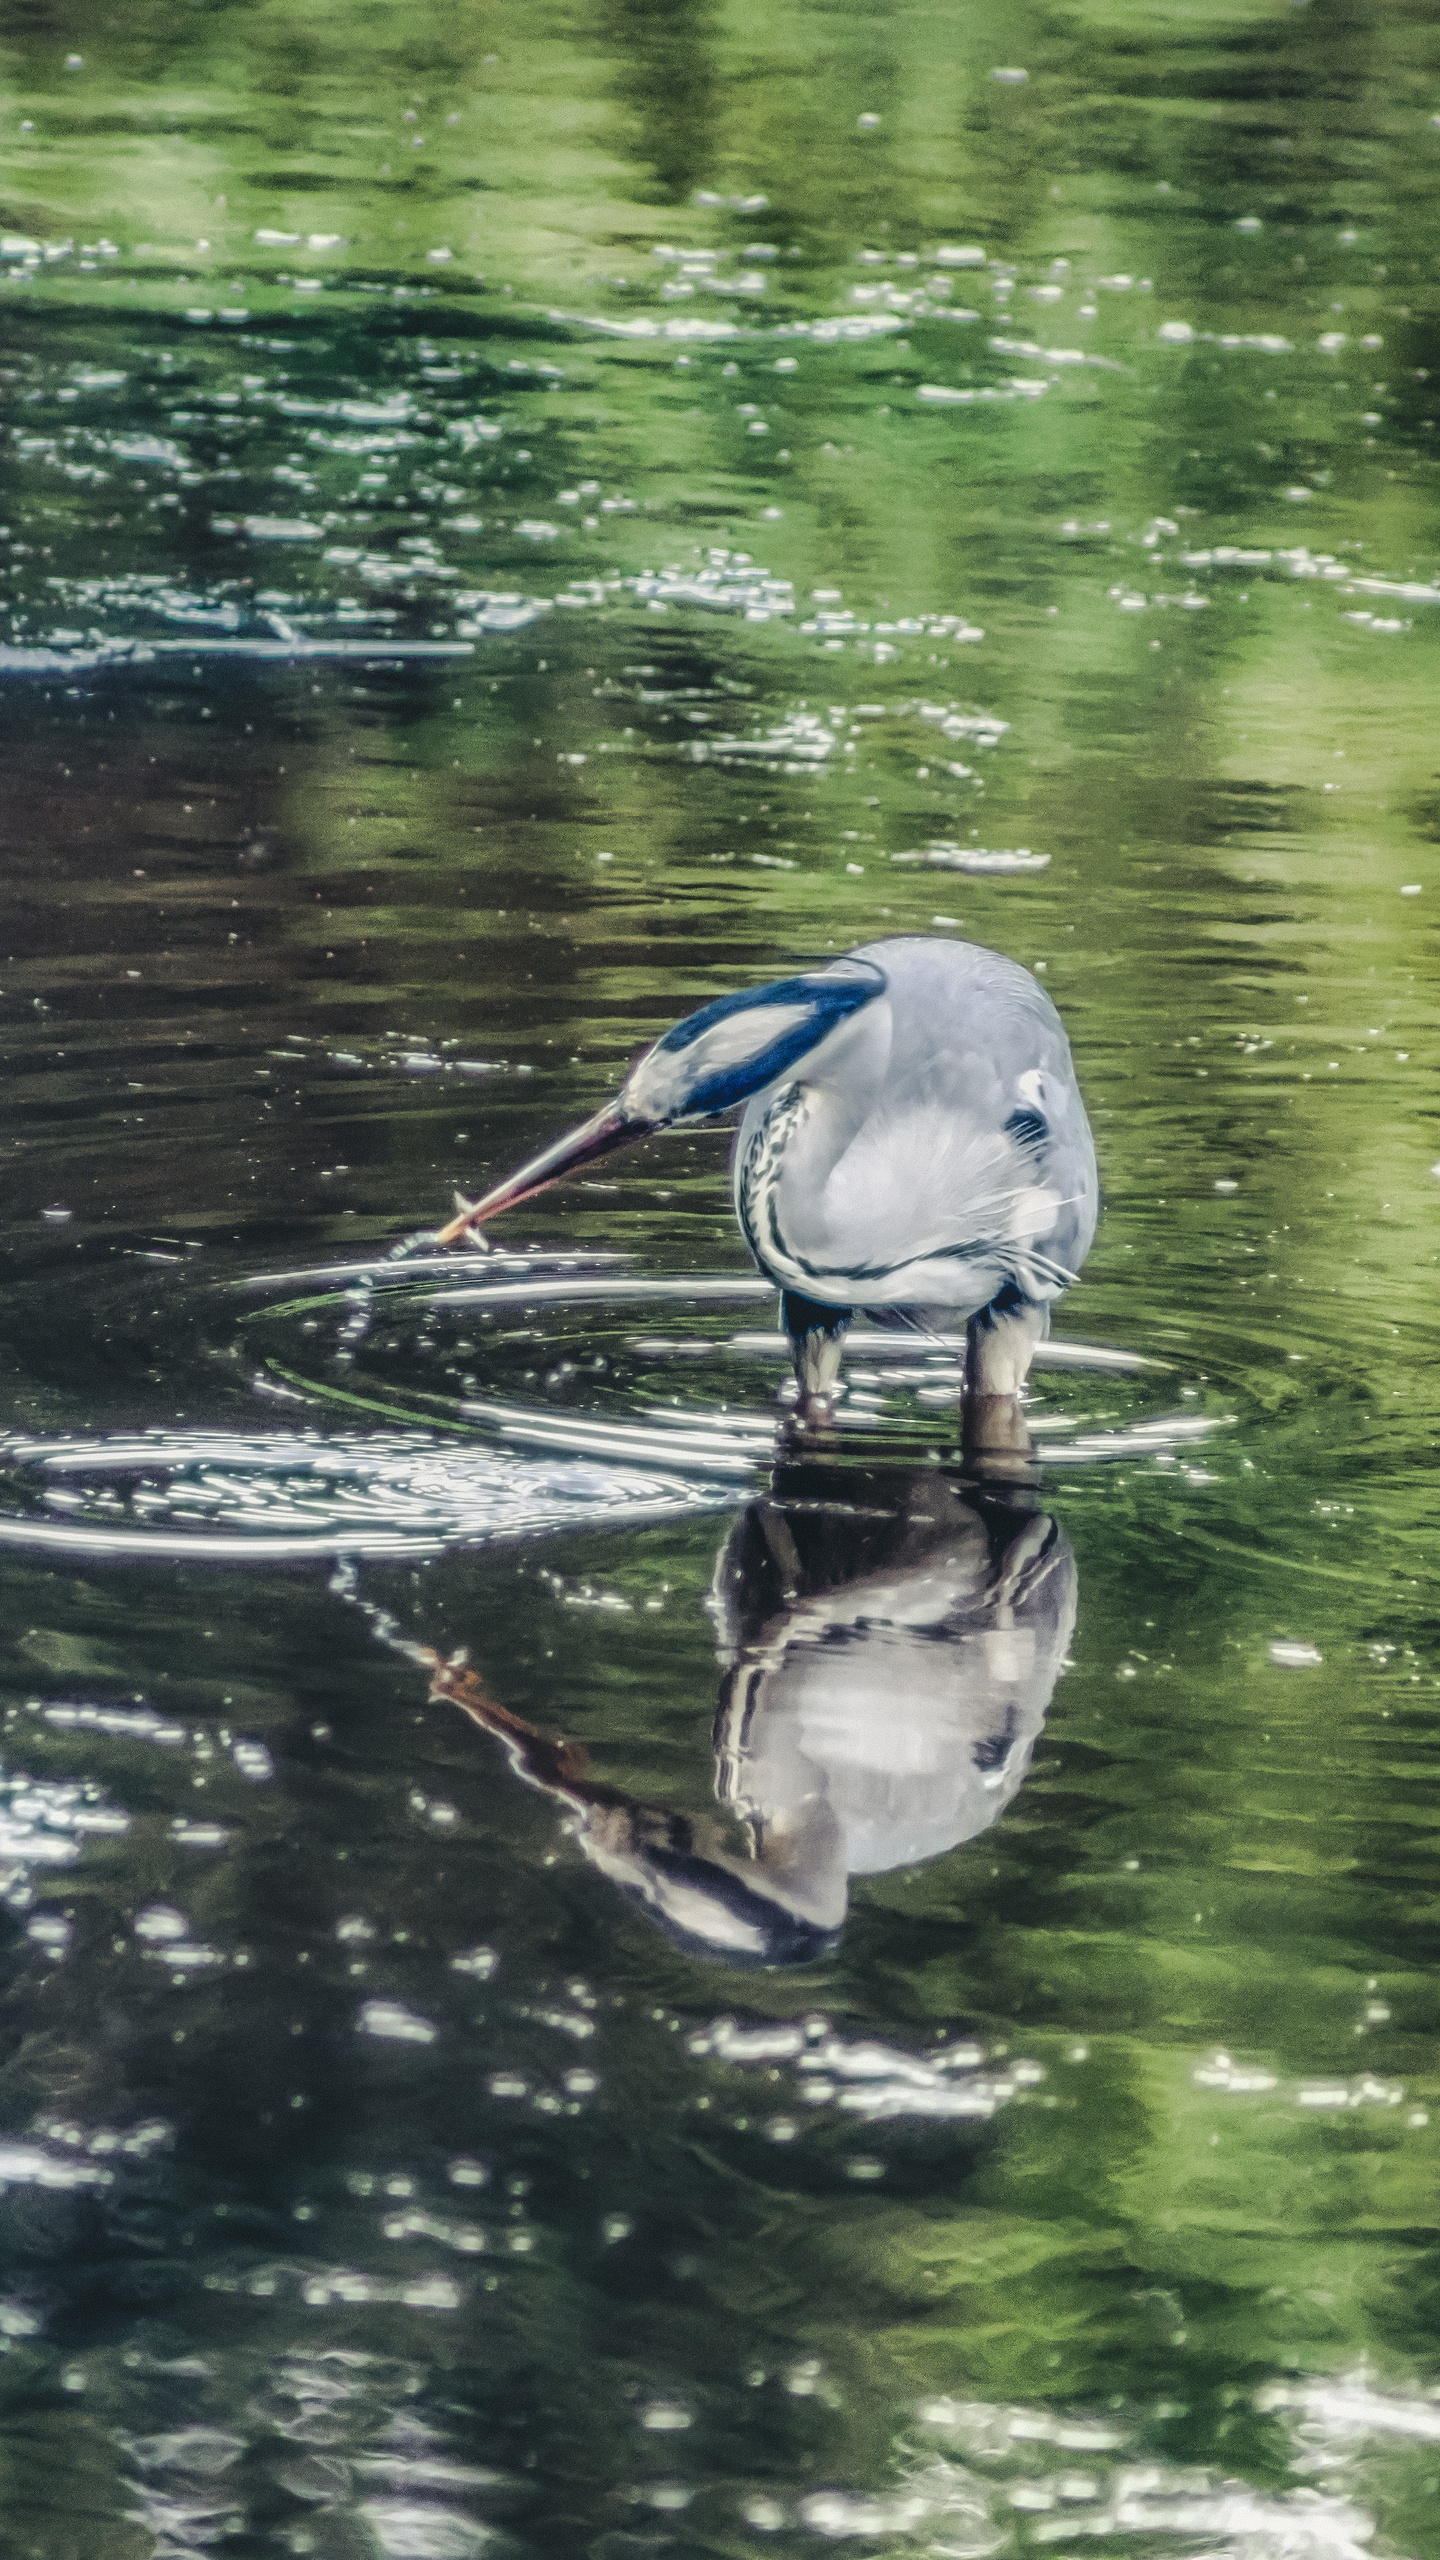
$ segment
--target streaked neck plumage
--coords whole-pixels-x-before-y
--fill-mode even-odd
[[[889,1000],[882,996],[837,1028],[793,1070],[751,1099],[738,1132],[733,1169],[736,1210],[743,1232],[760,1265],[783,1286],[804,1292],[814,1287],[826,1271],[824,1193],[829,1176],[865,1121],[885,1075],[894,1034]]]

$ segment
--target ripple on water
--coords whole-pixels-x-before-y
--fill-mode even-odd
[[[605,1466],[567,1455],[536,1462],[425,1435],[376,1432],[372,1435],[157,1434],[113,1441],[12,1444],[11,1459],[20,1483],[65,1506],[61,1521],[12,1511],[0,1524],[0,1542],[102,1554],[179,1553],[230,1561],[432,1552],[446,1545],[590,1524],[632,1524],[710,1506],[723,1497],[715,1488],[627,1466]],[[263,1779],[262,1746],[234,1746],[241,1774]]]
[[[372,1263],[264,1275],[246,1285],[257,1294],[308,1289],[242,1315],[244,1346],[264,1359],[253,1385],[318,1410],[357,1403],[410,1428],[172,1431],[49,1439],[11,1434],[0,1446],[13,1493],[0,1522],[0,1543],[100,1554],[180,1553],[223,1561],[395,1555],[585,1526],[630,1526],[720,1506],[775,1456],[788,1384],[772,1402],[762,1373],[789,1358],[781,1333],[719,1332],[715,1319],[728,1301],[774,1300],[769,1284],[750,1275],[646,1276],[614,1269],[615,1256],[436,1255],[421,1251]],[[890,1336],[862,1324],[851,1330],[835,1425],[840,1441],[930,1441],[958,1419],[960,1335]],[[1225,1417],[1198,1413],[1125,1418],[1120,1429],[1083,1430],[1084,1414],[1035,1410],[1036,1428],[1056,1464],[1120,1456],[1161,1458],[1217,1429]],[[55,1703],[46,1718],[166,1743],[182,1735],[150,1711]],[[1149,1365],[1130,1352],[1055,1340],[1041,1347],[1038,1366],[1121,1379]],[[630,1334],[624,1323],[633,1307],[658,1301],[686,1307],[692,1331],[680,1338]],[[263,1745],[232,1745],[241,1775],[266,1777]],[[601,1380],[594,1403],[576,1401],[583,1370]],[[656,1393],[680,1362],[684,1392]],[[1074,1430],[1061,1451],[1047,1435]]]

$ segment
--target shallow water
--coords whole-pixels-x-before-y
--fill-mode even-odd
[[[8,13],[2,41],[0,817],[7,873],[4,1365],[0,2415],[5,2549],[41,2560],[283,2550],[345,2560],[719,2552],[1336,2554],[1440,2552],[1436,2287],[1435,965],[1440,37],[1418,7],[1040,12],[637,6],[511,13],[154,6]],[[1034,1383],[1038,1481],[974,1488],[957,1470],[952,1356],[857,1341],[834,1445],[802,1461],[780,1434],[770,1315],[729,1222],[723,1132],[673,1135],[541,1200],[443,1273],[387,1254],[606,1096],[639,1043],[706,998],[892,931],[963,932],[1041,968],[1070,1026],[1102,1156],[1107,1212],[1056,1348]]]

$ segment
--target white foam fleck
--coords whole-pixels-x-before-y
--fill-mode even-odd
[[[187,1941],[179,1945],[147,1949],[149,1960],[164,1964],[170,1970],[172,1982],[179,1986],[201,1975],[224,1967],[230,1961],[223,1952],[209,1946]]]
[[[762,761],[777,769],[794,771],[824,763],[842,743],[843,732],[818,715],[798,710],[774,728],[753,739],[726,735],[686,741],[684,751],[695,762],[740,763]]]
[[[428,2239],[450,2247],[462,2254],[473,2255],[483,2253],[488,2245],[487,2234],[478,2226],[434,2215],[418,2206],[382,2218],[381,2233],[388,2240],[400,2242],[416,2239]]]
[[[324,529],[320,524],[301,518],[283,518],[264,515],[248,515],[240,519],[240,528],[253,540],[280,542],[303,542],[322,539]],[[233,525],[216,518],[211,528],[218,533],[233,530]]]
[[[1403,2103],[1405,2091],[1401,2084],[1381,2081],[1368,2074],[1349,2082],[1334,2081],[1301,2083],[1295,2089],[1295,2103],[1303,2109],[1325,2111],[1349,2111],[1372,2106],[1389,2108]]]
[[[799,2500],[797,2515],[805,2526],[831,2540],[862,2537],[867,2539],[911,2532],[933,2520],[936,2510],[933,2501],[921,2495],[898,2494],[886,2496],[829,2489],[811,2493]]]
[[[1125,370],[1117,361],[1080,350],[1050,348],[1031,341],[996,335],[987,340],[989,347],[996,352],[1022,356],[1060,366],[1086,366],[1098,369],[1119,372]]]
[[[1049,387],[1045,382],[1025,377],[1013,377],[999,386],[958,387],[924,383],[917,387],[916,398],[933,405],[961,405],[1040,398]]]
[[[785,334],[807,337],[819,344],[862,341],[880,335],[890,335],[906,326],[905,314],[891,309],[847,313],[806,323],[790,323]]]
[[[363,2004],[356,2022],[359,2031],[378,2039],[426,2045],[435,2042],[437,2031],[433,2023],[398,2001],[373,1998]]]
[[[451,1956],[450,1969],[479,1980],[488,1980],[496,1971],[499,1959],[495,1950],[487,1946],[478,1946],[470,1950]]]
[[[1227,2054],[1218,2051],[1193,2071],[1192,2076],[1195,2086],[1244,2095],[1268,2093],[1279,2087],[1278,2075],[1265,2069],[1236,2066]]]
[[[1040,2065],[1023,2061],[1001,2073],[982,2076],[983,2047],[966,2042],[919,2055],[874,2039],[849,2041],[833,2032],[826,2020],[814,2017],[800,2025],[743,2025],[723,2017],[690,2037],[687,2048],[692,2055],[744,2068],[793,2061],[798,2069],[798,2094],[811,2106],[834,2105],[839,2111],[873,2123],[907,2118],[960,2121],[985,2120],[1023,2088],[1033,2086],[1045,2076]]]
[[[60,2190],[104,2187],[112,2183],[114,2173],[90,2160],[72,2158],[34,2143],[0,2141],[0,2192],[13,2185],[34,2185],[45,2189]]]
[[[804,2049],[806,2037],[804,2027],[766,2026],[744,2029],[728,2018],[723,2018],[689,2038],[687,2049],[695,2056],[714,2056],[727,2062],[742,2064],[792,2059]]]
[[[981,875],[995,875],[1041,871],[1049,866],[1051,856],[1047,853],[1035,853],[1028,849],[994,850],[941,840],[915,851],[898,852],[890,858],[897,864],[922,863],[932,867]]]
[[[449,2277],[434,2274],[408,2282],[392,2282],[350,2269],[336,2269],[314,2274],[303,2282],[300,2298],[308,2307],[327,2308],[335,2304],[399,2303],[415,2309],[457,2310],[463,2298],[460,2287]]]
[[[1370,2436],[1400,2436],[1427,2443],[1440,2443],[1440,2398],[1383,2393],[1376,2389],[1362,2372],[1336,2380],[1274,2384],[1263,2387],[1256,2395],[1256,2406],[1264,2413],[1279,2412],[1296,2417],[1302,2440],[1326,2444]]]
[[[160,1716],[152,1707],[124,1708],[87,1702],[56,1701],[47,1704],[41,1711],[45,1721],[58,1728],[95,1731],[108,1736],[142,1739],[166,1746],[181,1744],[187,1739],[184,1725]]]
[[[0,1897],[15,1900],[28,1895],[27,1871],[33,1867],[70,1865],[80,1854],[86,1835],[122,1835],[129,1827],[130,1816],[99,1798],[98,1791],[79,1783],[60,1783],[0,1772]]]

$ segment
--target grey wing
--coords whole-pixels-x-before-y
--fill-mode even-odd
[[[1053,1224],[1027,1248],[1038,1272],[1047,1269],[1059,1288],[1068,1285],[1081,1268],[1094,1237],[1099,1207],[1099,1180],[1092,1132],[1067,1054],[1064,1075],[1038,1069],[1021,1078],[1026,1094],[1006,1119],[1005,1134],[1016,1171],[1027,1169],[1047,1198],[1055,1202]]]

